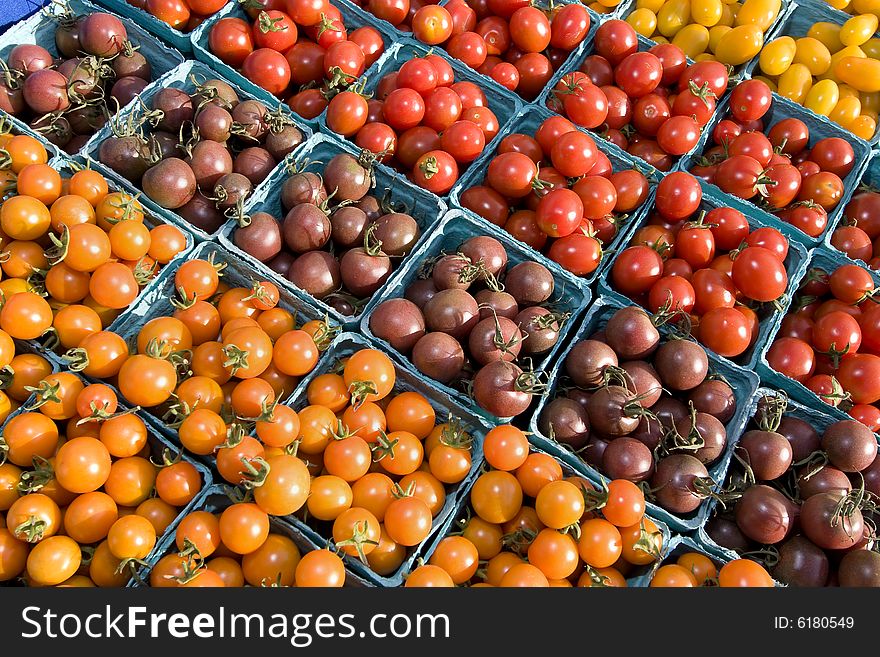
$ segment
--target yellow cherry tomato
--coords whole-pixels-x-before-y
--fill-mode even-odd
[[[637,33],[648,38],[652,36],[657,26],[657,17],[650,9],[644,8],[634,10],[626,19],[626,22],[630,24]]]
[[[769,76],[778,76],[785,72],[794,60],[797,47],[795,40],[789,36],[782,36],[770,42],[763,47],[759,57],[759,65],[762,72]]]
[[[781,0],[745,0],[740,7],[736,17],[736,25],[754,25],[760,28],[761,32],[765,31],[770,27],[777,17],[781,8]]]
[[[838,82],[846,82],[838,78],[836,71],[837,64],[843,59],[849,57],[864,59],[866,54],[857,46],[847,46],[832,54],[828,70],[824,73],[817,76],[820,79],[832,79]]]
[[[608,13],[609,9],[600,3],[596,1],[589,3],[588,7],[594,11],[601,14]]]
[[[782,96],[788,98],[797,103],[803,103],[812,84],[812,77],[806,66],[802,64],[795,63],[790,66],[786,72],[779,77],[777,93]]]
[[[670,43],[670,40],[663,36],[658,34],[656,34],[651,37],[651,40],[658,44],[666,44]]]
[[[860,46],[862,50],[866,55],[867,57],[875,59],[880,59],[880,38],[873,37]]]
[[[718,25],[730,27],[733,27],[735,20],[735,13],[734,9],[735,5],[727,4],[723,4],[722,11],[722,15],[719,21]]]
[[[599,4],[609,9],[612,9],[619,5],[622,0],[598,0]]]
[[[828,116],[837,104],[839,100],[839,93],[836,82],[830,80],[822,80],[813,85],[808,92],[803,105],[817,114],[824,116]]]
[[[718,61],[714,54],[706,52],[700,54],[693,58],[695,62],[708,61]]]
[[[854,121],[861,113],[861,104],[857,96],[848,96],[840,98],[835,106],[828,116],[830,120],[835,122],[842,126],[845,126]]]
[[[715,51],[715,55],[720,62],[733,66],[737,66],[746,62],[758,55],[763,45],[763,33],[757,25],[748,24],[737,26],[722,36]]]
[[[810,71],[811,75],[821,75],[827,72],[830,66],[831,60],[831,53],[823,42],[813,37],[803,37],[795,40],[796,48],[793,62],[804,64]]]
[[[830,6],[838,10],[842,11],[846,10],[850,3],[850,0],[826,0],[826,3]]]
[[[869,92],[880,92],[880,60],[847,56],[837,62],[834,68],[835,77],[840,81],[852,86],[860,91]]]
[[[659,12],[666,0],[637,0],[636,5],[635,4],[636,9],[647,9],[651,11],[655,15]]]
[[[754,76],[753,80],[754,79],[759,80],[765,83],[773,92],[777,92],[777,85],[775,81],[769,78],[758,75],[760,76]]]
[[[849,19],[843,25],[839,33],[839,37],[843,46],[859,46],[871,39],[877,30],[878,26],[878,17],[872,14],[863,14]]]
[[[880,113],[880,94],[874,93],[859,92],[859,97],[861,104],[862,114],[867,114],[873,116]]]
[[[815,23],[807,32],[807,36],[815,38],[824,44],[832,55],[844,47],[839,38],[841,26],[834,23],[824,21]]]
[[[842,84],[838,84],[838,88],[841,99],[849,97],[859,99],[859,91],[846,84]],[[860,104],[861,107],[861,101]]]
[[[880,17],[880,0],[852,0],[850,7],[856,14],[873,14],[876,16]]]
[[[716,25],[709,29],[709,50],[714,53],[716,50],[721,37],[732,29],[730,26],[722,25]]]
[[[869,116],[862,114],[853,121],[844,127],[858,137],[866,141],[872,139],[876,131],[877,124],[875,119]]]
[[[690,0],[668,0],[657,14],[657,30],[664,36],[671,39],[677,32],[690,22]]]
[[[723,3],[719,0],[692,0],[691,5],[691,19],[695,22],[705,27],[710,28],[718,24],[721,19],[723,10]]]
[[[676,33],[672,40],[673,44],[678,46],[687,56],[693,59],[699,55],[705,53],[709,45],[709,31],[705,26],[695,23],[686,26]]]

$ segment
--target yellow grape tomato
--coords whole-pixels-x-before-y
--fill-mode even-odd
[[[722,25],[717,25],[709,29],[709,50],[714,53],[716,51],[718,43],[722,36],[732,29],[730,26]]]
[[[626,19],[626,22],[630,24],[637,33],[648,38],[652,36],[657,26],[657,16],[649,9],[643,8],[634,10]]]
[[[691,24],[682,28],[672,39],[672,43],[682,49],[685,55],[693,59],[699,55],[706,52],[709,45],[709,31],[705,26],[698,24]]]
[[[795,63],[790,66],[787,71],[780,76],[777,83],[777,93],[798,103],[803,103],[809,90],[812,85],[812,76],[806,66]]]
[[[715,54],[719,61],[730,66],[737,66],[746,62],[758,55],[763,45],[763,33],[757,25],[748,24],[746,25],[739,25],[735,27],[720,38]]]
[[[693,21],[705,27],[710,28],[718,24],[722,18],[723,8],[723,3],[719,0],[692,0],[691,7],[691,17]]]
[[[842,126],[846,126],[857,118],[861,113],[861,104],[857,96],[849,96],[840,98],[835,106],[828,116],[831,120]]]
[[[797,47],[795,40],[789,36],[782,36],[766,44],[761,51],[759,58],[759,65],[762,72],[769,76],[778,76],[785,72],[794,60]]]
[[[848,97],[859,98],[859,92],[854,88],[846,84],[840,83],[842,84],[838,84],[838,88],[841,100]]]
[[[859,46],[865,43],[873,37],[878,27],[878,17],[872,14],[862,14],[851,18],[846,21],[841,28],[839,35],[841,43],[845,46]]]
[[[838,81],[846,83],[858,90],[871,93],[880,92],[880,61],[872,59],[847,56],[837,61],[834,67],[834,74]]]
[[[850,8],[857,14],[873,14],[876,16],[880,17],[880,0],[852,0],[851,6]]]
[[[730,27],[733,27],[735,20],[735,16],[736,14],[734,8],[738,5],[723,4],[722,11],[722,15],[719,21],[718,25]]]
[[[812,75],[821,75],[828,71],[831,63],[831,54],[827,47],[820,41],[813,37],[803,37],[796,40],[796,50],[794,62],[804,64],[810,71]]]
[[[839,38],[841,26],[830,22],[817,22],[807,31],[807,36],[815,38],[824,44],[832,55],[844,47]]]
[[[690,23],[690,0],[668,0],[659,11],[657,15],[657,29],[664,37],[671,38],[682,28]]]
[[[832,80],[823,80],[813,84],[805,98],[804,105],[809,109],[817,114],[824,116],[828,116],[837,104],[839,100],[839,91],[836,83]]]
[[[846,10],[850,3],[850,0],[825,0],[827,4],[835,9],[842,11]]]
[[[877,126],[876,119],[870,116],[862,114],[846,126],[845,127],[856,136],[867,141],[873,138]]]
[[[758,26],[763,33],[770,27],[777,17],[781,8],[781,0],[745,0],[738,11],[736,18],[736,25],[747,25],[749,24]]]

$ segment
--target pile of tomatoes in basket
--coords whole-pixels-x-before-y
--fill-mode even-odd
[[[294,111],[305,118],[311,119],[321,114],[332,94],[351,85],[386,49],[381,33],[371,26],[363,26],[349,33],[339,9],[328,0],[291,0],[287,2],[255,2],[246,7],[248,20],[234,16],[221,18],[210,28],[208,48],[223,62],[241,71],[246,78],[274,95],[284,98]]]
[[[684,52],[677,46],[669,43],[656,45],[645,51],[639,51],[638,33],[624,20],[610,20],[601,24],[594,35],[594,53],[587,56],[578,70],[565,75],[554,85],[547,103],[549,108],[565,116],[578,125],[593,130],[602,129],[601,136],[662,171],[670,170],[678,157],[688,152],[698,143],[702,129],[712,117],[718,100],[726,91],[729,79],[726,66],[716,61],[701,61],[689,65]]]

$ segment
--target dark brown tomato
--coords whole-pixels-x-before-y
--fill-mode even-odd
[[[226,222],[226,218],[218,208],[213,201],[204,196],[201,192],[197,192],[186,204],[176,210],[176,213],[192,225],[202,230],[207,233],[212,233],[216,231]]]
[[[102,57],[110,57],[123,51],[128,37],[126,29],[121,20],[114,16],[104,12],[96,12],[88,15],[80,22],[78,32],[78,39],[81,49],[90,54]]]
[[[231,135],[231,129],[233,125],[233,119],[229,111],[217,105],[209,104],[204,106],[197,112],[194,122],[199,131],[200,138],[211,140],[222,143],[228,140]]]
[[[858,472],[868,467],[874,462],[878,452],[877,439],[871,430],[863,424],[855,420],[843,420],[830,425],[825,431],[821,440],[821,447],[826,453],[831,464],[842,471],[850,473]]]
[[[35,113],[44,114],[66,110],[70,105],[66,78],[56,70],[50,69],[42,69],[33,73],[26,78],[22,86],[22,90],[24,101]]]
[[[441,331],[459,340],[463,340],[470,332],[479,320],[479,308],[474,298],[467,291],[456,289],[439,290],[426,304],[423,309],[427,328],[431,331]]]
[[[426,333],[424,318],[420,309],[408,299],[396,298],[382,302],[374,309],[370,315],[369,323],[370,329],[375,336],[386,341],[395,349],[406,355],[410,354],[415,345]]]
[[[194,110],[192,99],[185,91],[172,87],[163,87],[157,91],[151,100],[151,109],[162,111],[162,116],[155,128],[177,134],[184,122],[193,120]]]
[[[224,210],[235,207],[246,199],[250,194],[253,189],[251,182],[244,176],[238,173],[233,172],[225,175],[220,178],[215,185],[213,191],[213,196],[218,199],[217,206],[219,209]]]
[[[269,152],[263,147],[253,146],[245,149],[236,155],[233,164],[233,170],[238,173],[244,176],[255,186],[267,178],[276,165],[276,162]]]
[[[384,212],[378,199],[374,196],[368,194],[355,203],[353,207],[355,207],[365,212],[370,222],[376,221]]]
[[[345,206],[334,209],[329,218],[331,230],[331,236],[334,244],[344,249],[352,248],[359,245],[363,245],[365,232],[368,224],[367,215],[359,208],[352,206]]]
[[[586,388],[598,386],[602,383],[605,369],[610,366],[618,366],[618,359],[616,353],[607,344],[594,340],[583,340],[575,345],[566,357],[565,364],[565,371],[575,385]]]
[[[654,365],[665,387],[675,391],[685,391],[693,389],[705,380],[708,372],[708,359],[705,349],[697,343],[690,340],[669,340],[658,348],[654,357]]]
[[[602,464],[603,472],[612,479],[625,479],[636,483],[647,480],[651,476],[654,466],[654,459],[651,450],[643,443],[635,438],[627,437],[620,437],[611,441],[603,453]]]
[[[660,335],[647,313],[639,307],[630,306],[617,311],[610,317],[606,326],[606,334],[609,346],[613,348],[620,358],[627,360],[636,359],[643,359],[654,353],[659,344]]]
[[[747,488],[736,503],[735,512],[736,523],[744,534],[752,540],[761,544],[776,544],[783,540],[787,535],[792,526],[792,518],[789,512],[789,507],[782,493],[775,489],[765,485],[758,485]]]
[[[232,110],[232,116],[240,130],[242,130],[251,138],[255,140],[260,140],[267,134],[269,127],[266,117],[268,110],[264,104],[255,100],[246,100],[237,104]]]
[[[473,393],[475,401],[485,410],[494,415],[501,418],[518,416],[527,410],[532,400],[532,391],[523,379],[524,372],[520,367],[513,363],[505,361],[494,361],[479,369],[473,379]]]
[[[630,378],[634,390],[640,398],[640,404],[647,408],[654,406],[659,400],[663,392],[658,373],[651,364],[645,361],[637,360],[622,362],[620,366]]]
[[[283,244],[281,230],[279,223],[273,216],[264,212],[258,212],[251,215],[249,224],[236,229],[233,235],[233,243],[245,252],[264,263],[273,259],[281,252]]]
[[[801,509],[801,526],[804,533],[813,543],[826,550],[841,550],[851,547],[861,540],[864,532],[864,521],[861,510],[857,508],[841,513],[840,506],[842,496],[838,493],[827,492],[814,495],[804,500]]]
[[[381,287],[392,273],[392,264],[390,258],[383,253],[374,254],[361,247],[357,247],[345,252],[340,261],[340,275],[344,287],[356,297],[361,298],[369,297]]]
[[[690,417],[689,409],[683,402],[676,398],[664,394],[657,403],[652,406],[651,410],[656,416],[660,422],[667,430],[673,428],[675,424],[684,419]]]
[[[514,321],[501,317],[491,317],[479,321],[473,328],[468,337],[468,347],[472,358],[482,366],[496,360],[515,361],[520,352],[522,343],[522,333]]]
[[[188,164],[179,158],[168,158],[161,161],[146,171],[142,179],[142,188],[148,197],[164,208],[175,209],[184,205],[193,198],[197,190],[197,185],[194,173]]]
[[[547,268],[539,263],[526,261],[518,264],[508,270],[504,282],[506,291],[512,295],[521,308],[538,305],[548,300],[554,292],[554,283],[553,276]]]
[[[263,145],[276,162],[280,162],[303,142],[304,136],[301,130],[297,127],[293,125],[285,125],[279,129],[270,129],[267,134]]]
[[[843,557],[838,568],[838,575],[840,586],[845,587],[866,587],[875,588],[880,587],[880,554],[872,550],[854,550]]]
[[[724,425],[713,416],[705,413],[697,412],[694,419],[680,420],[676,425],[677,432],[690,431],[694,437],[698,436],[704,445],[692,453],[696,458],[708,466],[716,462],[724,451],[727,443],[727,435]]]
[[[585,407],[576,401],[565,397],[557,397],[545,407],[540,417],[539,426],[544,435],[577,451],[585,446],[590,436],[589,417]]]
[[[431,278],[437,290],[456,289],[467,290],[476,279],[479,271],[468,257],[460,253],[441,255],[431,268]]]
[[[647,416],[641,418],[637,427],[629,436],[641,442],[652,451],[658,446],[661,440],[666,435],[666,430],[660,422]]]
[[[792,454],[791,445],[785,437],[776,432],[760,430],[750,430],[743,435],[737,445],[737,452],[752,469],[758,481],[770,481],[780,477],[790,468],[792,461]]]
[[[604,453],[610,443],[608,440],[596,434],[592,434],[589,439],[586,446],[583,449],[581,453],[582,458],[589,464],[598,469],[602,469],[602,464]]]
[[[776,432],[784,436],[791,443],[793,462],[801,461],[820,448],[820,438],[816,430],[810,423],[795,417],[789,415],[783,417]]]
[[[704,465],[693,456],[686,454],[674,454],[658,460],[654,473],[651,478],[651,487],[656,490],[656,498],[659,505],[672,513],[682,515],[692,513],[699,507],[703,497],[697,491],[695,487],[695,481],[708,478],[708,473]]]
[[[345,201],[357,201],[363,198],[369,191],[371,187],[371,175],[368,169],[361,165],[355,157],[346,153],[335,155],[326,165],[323,172],[324,184],[329,193],[334,194],[333,198],[338,202]]]
[[[266,264],[270,269],[286,279],[290,266],[291,266],[295,259],[295,256],[287,251],[282,251]]]
[[[524,336],[522,346],[523,353],[529,355],[541,355],[550,351],[558,342],[562,325],[565,320],[560,316],[541,306],[533,306],[524,309],[516,315],[515,321],[520,328]]]
[[[417,280],[410,284],[406,290],[404,296],[419,308],[424,311],[425,306],[438,292],[431,278]]]
[[[193,147],[190,155],[186,160],[194,174],[199,187],[205,189],[211,189],[222,176],[232,173],[233,165],[232,156],[225,146],[218,142],[207,139],[203,139]]]
[[[148,168],[147,152],[144,143],[139,137],[133,136],[120,137],[110,136],[99,145],[98,160],[131,182],[139,182]]]
[[[340,283],[340,266],[338,260],[331,254],[324,251],[310,251],[296,258],[291,265],[287,273],[287,279],[316,298],[322,299],[339,289]]]
[[[506,268],[508,260],[508,255],[503,245],[497,239],[487,236],[476,236],[470,238],[461,244],[459,248],[460,252],[470,258],[473,263],[477,264],[481,263],[489,273],[498,278]]]
[[[486,288],[478,291],[474,296],[480,308],[480,319],[497,316],[516,320],[519,310],[518,305],[515,300],[509,293],[502,291],[497,291]],[[521,323],[517,322],[521,329],[525,331]]]
[[[802,468],[798,473],[797,486],[801,499],[805,500],[812,496],[824,493],[832,493],[840,495],[849,493],[853,488],[850,480],[845,473],[830,465],[826,465],[817,470],[809,467]]]
[[[641,407],[636,399],[636,395],[623,386],[615,385],[605,385],[594,392],[589,401],[587,407],[591,428],[604,436],[613,437],[628,435],[634,431],[638,425]]]
[[[745,551],[750,547],[748,540],[733,520],[721,517],[713,517],[708,520],[705,527],[706,531],[709,536],[717,545],[731,550],[735,550],[740,552]]]
[[[412,352],[412,363],[421,372],[427,376],[442,383],[449,383],[459,376],[465,363],[465,356],[460,343],[449,335],[439,332],[432,332],[424,335],[416,342]]]
[[[120,78],[129,76],[138,77],[148,82],[152,79],[152,74],[151,65],[149,61],[140,51],[134,51],[128,52],[124,51],[112,60],[111,66],[117,78]]]
[[[310,204],[319,205],[327,200],[328,195],[321,177],[311,172],[299,172],[286,179],[282,186],[281,198],[283,207],[288,210],[300,204]]]
[[[394,212],[380,217],[376,222],[375,237],[382,242],[382,251],[391,257],[400,257],[409,253],[415,245],[420,235],[420,229],[415,219],[409,214]]]
[[[112,86],[110,92],[110,96],[117,101],[122,108],[135,99],[148,86],[149,82],[140,77],[134,76],[125,76],[117,79]]]
[[[829,569],[829,562],[825,552],[803,536],[794,536],[780,546],[778,562],[772,570],[773,577],[784,584],[795,587],[824,587],[828,581]]]
[[[737,406],[734,393],[730,385],[721,379],[706,379],[690,392],[689,399],[694,405],[695,410],[711,414],[725,424],[731,420],[736,410]]]
[[[309,204],[301,204],[292,208],[285,217],[282,223],[282,232],[285,243],[289,249],[295,253],[300,254],[323,248],[330,239],[332,230],[330,219],[324,211],[317,206]]]

